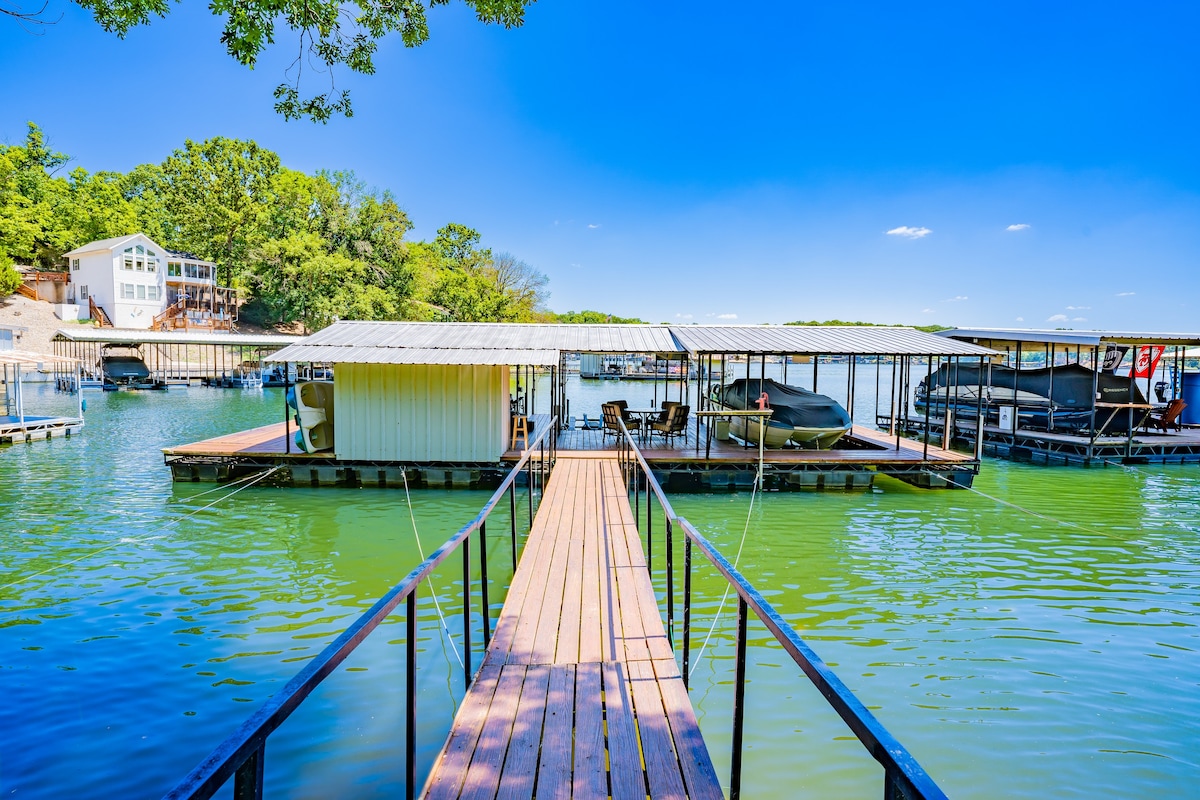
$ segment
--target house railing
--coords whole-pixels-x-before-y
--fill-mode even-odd
[[[486,521],[506,494],[509,498],[513,570],[517,566],[516,479],[525,469],[529,487],[529,522],[532,527],[534,486],[544,487],[556,453],[553,435],[556,417],[533,440],[476,517],[470,521],[383,596],[250,717],[164,797],[174,800],[185,798],[210,798],[233,776],[235,799],[263,798],[265,746],[268,738],[335,669],[403,602],[406,608],[406,779],[408,800],[414,799],[416,788],[416,700],[417,590],[456,549],[462,548],[463,592],[462,625],[465,684],[469,687],[473,678],[471,654],[471,587],[470,538],[478,531],[480,558],[480,601],[484,649],[490,644],[491,630],[487,569]]]
[[[693,549],[698,549],[737,593],[738,601],[730,788],[730,800],[741,799],[748,623],[751,609],[878,763],[884,768],[884,800],[944,800],[945,794],[899,741],[894,738],[774,608],[728,560],[684,518],[677,516],[623,421],[618,456],[627,485],[634,495],[635,519],[642,527],[640,495],[645,495],[646,568],[652,572],[653,530],[652,495],[657,498],[663,516],[666,592],[666,617],[668,638],[675,649],[675,580],[673,535],[677,527],[684,533],[683,615],[681,637],[683,682],[688,685],[691,651]]]
[[[113,327],[113,323],[102,307],[96,304],[93,298],[90,295],[88,299],[89,305],[89,315],[91,319],[96,321],[100,327]]]

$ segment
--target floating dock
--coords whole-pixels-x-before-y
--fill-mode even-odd
[[[659,614],[636,524],[615,454],[593,454],[561,461],[549,481],[482,666],[461,705],[448,738],[425,785],[423,797],[440,800],[470,797],[529,797],[536,796],[588,798],[720,798],[724,797]]]
[[[288,446],[287,430],[294,436],[297,427],[282,422],[162,450],[175,481],[229,481],[272,467],[278,468],[270,481],[286,485],[310,486],[325,485],[389,487],[416,486],[494,486],[523,452],[509,448],[498,462],[413,463],[342,460],[330,452],[304,453],[294,443]],[[855,425],[843,439],[844,446],[835,450],[769,449],[763,451],[764,486],[770,490],[805,489],[869,489],[877,475],[887,475],[925,488],[970,487],[979,465],[972,455]],[[660,440],[645,443],[641,451],[664,487],[671,491],[713,491],[747,489],[752,485],[761,460],[758,448],[733,441],[708,440],[705,424],[667,445]],[[555,454],[556,458],[588,457],[617,452],[616,437],[599,430],[570,429],[556,433]],[[532,415],[534,431],[544,430],[551,418],[547,415]]]

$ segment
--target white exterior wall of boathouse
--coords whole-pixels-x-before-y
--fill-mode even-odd
[[[335,452],[338,459],[361,461],[451,462],[498,462],[507,448],[510,427],[509,408],[509,366],[370,364],[338,363],[335,368]]]

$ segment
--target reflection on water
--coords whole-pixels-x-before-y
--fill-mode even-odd
[[[953,797],[1187,795],[1200,777],[1192,742],[1200,715],[1200,544],[1200,482],[1194,467],[1048,469],[989,461],[976,484],[981,493],[921,491],[883,478],[872,492],[764,495],[750,516],[741,568]],[[487,493],[428,490],[413,494],[420,548],[400,490],[247,488],[203,512],[197,510],[233,489],[171,482],[158,448],[274,421],[283,411],[280,393],[189,389],[151,395],[91,393],[83,437],[0,449],[0,725],[13,743],[0,757],[0,793],[36,797],[161,794],[428,552],[476,513]],[[402,612],[389,619],[269,741],[267,763],[269,792],[288,797],[393,796],[403,791],[404,633]],[[746,796],[877,796],[882,774],[764,631],[753,628],[747,716]],[[461,563],[453,559],[434,578],[434,592],[455,636],[446,636],[428,590],[420,596],[419,755],[422,773],[432,764],[464,688],[454,647],[460,647]],[[693,675],[693,697],[720,774],[727,776],[733,669],[733,604],[727,602]],[[676,509],[732,556],[747,525],[748,494],[676,496]],[[698,569],[694,647],[704,641],[724,589],[711,569]],[[508,538],[494,535],[489,570],[495,603],[508,579]],[[506,505],[502,503],[494,530],[507,530]],[[73,402],[50,393],[40,403]]]

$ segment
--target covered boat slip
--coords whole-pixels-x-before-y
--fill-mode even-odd
[[[948,425],[955,440],[976,429],[976,416],[984,417],[982,453],[1046,464],[1102,464],[1118,462],[1200,462],[1200,370],[1195,347],[1200,344],[1200,334],[1180,333],[962,328],[943,331],[939,335],[988,347],[1003,354],[1003,359],[976,376],[964,364],[962,381],[953,372],[932,375],[928,387],[918,388],[918,413],[896,421],[902,429],[943,438]]]
[[[720,423],[732,409],[709,402],[717,373],[726,381],[762,382],[768,360],[805,394],[845,386],[849,430],[832,449],[769,449],[761,458],[774,472],[769,482],[778,487],[866,486],[877,471],[920,485],[968,485],[978,468],[978,457],[940,449],[934,442],[909,442],[891,425],[886,436],[866,427],[875,420],[853,420],[858,369],[868,370],[876,388],[875,407],[898,419],[905,414],[912,363],[987,360],[993,351],[906,328],[808,328],[777,326],[552,325],[462,323],[340,322],[264,359],[276,363],[324,363],[334,365],[334,434],[328,451],[319,454],[290,452],[284,424],[249,444],[241,434],[168,449],[165,457],[180,480],[208,480],[217,465],[234,466],[226,475],[264,466],[311,465],[320,472],[299,472],[296,482],[395,485],[398,469],[426,484],[476,484],[498,474],[555,416],[563,422],[550,445],[560,454],[616,448],[616,436],[582,425],[583,414],[601,416],[582,397],[570,397],[565,371],[568,353],[643,354],[673,366],[661,370],[661,382],[639,381],[635,387],[652,398],[687,406],[686,427],[666,439],[648,435],[642,443],[654,468],[670,474],[672,488],[735,487],[761,461],[757,444],[729,439]],[[839,359],[837,379],[821,373],[830,359]],[[621,381],[605,381],[605,390],[618,397],[624,389]],[[647,428],[657,410],[641,409]]]
[[[78,381],[79,363],[73,359],[16,350],[0,351],[0,445],[70,436],[80,433],[84,426],[82,399],[77,400],[75,416],[56,416],[40,415],[27,408],[23,387],[25,376],[49,370],[54,372],[56,385],[61,385],[66,380]]]
[[[104,382],[103,358],[107,348],[118,348],[123,352],[136,350],[153,380],[170,385],[187,385],[193,382],[219,382],[223,376],[227,378],[247,366],[256,369],[265,356],[298,341],[301,337],[273,334],[243,334],[239,333],[159,331],[145,329],[97,328],[81,326],[59,329],[53,340],[55,355],[74,359],[82,365],[82,388],[99,388]]]

